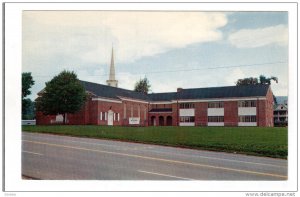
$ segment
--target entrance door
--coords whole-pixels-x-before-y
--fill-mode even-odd
[[[154,116],[151,117],[151,122],[152,126],[156,126],[156,117]]]
[[[109,125],[113,125],[113,116],[114,114],[112,110],[109,110],[108,113],[108,120],[107,118],[108,122],[107,124]]]

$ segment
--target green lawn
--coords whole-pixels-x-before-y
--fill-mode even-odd
[[[197,149],[213,150],[218,151],[242,153],[246,154],[282,158],[287,158],[287,140],[288,136],[287,129],[283,127],[275,128],[245,127],[118,127],[83,125],[81,126],[22,126],[23,131],[33,132],[48,133],[94,138],[102,138],[148,143],[192,148]]]

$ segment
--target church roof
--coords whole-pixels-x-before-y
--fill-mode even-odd
[[[123,97],[141,100],[148,101],[169,101],[174,100],[203,99],[224,98],[247,97],[255,97],[266,96],[270,85],[256,85],[234,86],[221,87],[201,88],[187,89],[183,89],[179,92],[159,93],[145,94],[125,89],[99,84],[94,83],[90,82],[82,81],[81,82],[86,90],[96,95],[96,96],[108,98],[119,99],[119,97]]]
[[[255,97],[266,96],[267,92],[269,88],[269,85],[246,85],[244,86],[235,86],[219,87],[203,88],[185,89],[181,89],[180,92],[163,93],[149,94],[148,95],[152,101],[167,101],[176,100],[201,99],[224,98],[247,97]]]
[[[80,81],[86,90],[96,95],[96,96],[108,98],[119,99],[119,97],[125,97],[135,99],[144,100],[148,101],[148,96],[142,93],[124,89],[110,86],[100,84],[92,83],[93,82]]]

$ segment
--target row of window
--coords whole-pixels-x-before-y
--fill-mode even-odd
[[[239,122],[256,122],[256,116],[239,116]]]
[[[193,116],[181,116],[180,118],[180,122],[195,122],[195,117]]]
[[[224,108],[224,102],[209,102],[208,104],[208,108]]]
[[[238,103],[238,107],[256,107],[256,101],[254,100],[250,101],[239,101]]]
[[[252,100],[248,101],[238,101],[238,107],[256,107],[256,102],[255,100]],[[224,102],[209,102],[208,104],[208,108],[224,108]],[[179,107],[182,109],[193,108],[195,108],[195,104],[193,103],[180,103]]]
[[[256,116],[239,116],[239,122],[256,122]],[[224,122],[224,116],[208,116],[208,122]],[[195,121],[195,117],[193,116],[183,116],[181,117],[180,118],[180,122],[193,122]]]
[[[208,122],[224,122],[224,116],[208,116]]]
[[[108,117],[108,112],[100,112],[100,120],[105,120],[106,121]],[[119,121],[120,119],[120,113],[113,113],[113,120],[115,121]]]
[[[193,103],[180,103],[179,105],[180,109],[184,109],[195,108],[195,104]]]

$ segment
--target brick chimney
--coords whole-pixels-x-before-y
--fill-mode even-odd
[[[180,92],[184,89],[180,87],[178,89],[177,87],[177,92]]]

